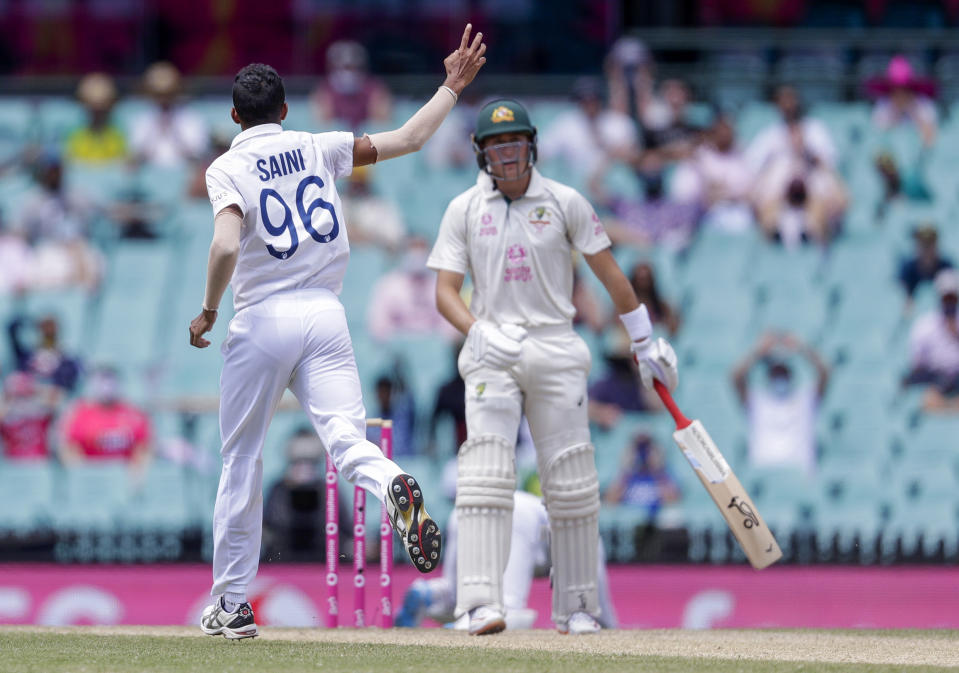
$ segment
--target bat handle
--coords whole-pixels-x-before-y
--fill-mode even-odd
[[[655,389],[661,400],[673,418],[679,430],[686,428],[692,423],[680,410],[667,387],[658,379],[654,379],[653,384]]]

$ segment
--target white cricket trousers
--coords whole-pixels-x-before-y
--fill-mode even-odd
[[[224,360],[220,383],[220,420],[222,468],[214,512],[213,596],[227,592],[244,593],[257,572],[262,534],[262,448],[269,424],[285,390],[289,388],[300,402],[338,471],[350,482],[364,488],[383,501],[390,481],[403,471],[365,438],[366,416],[352,345],[343,308],[335,294],[325,289],[302,289],[277,294],[239,311],[232,320],[222,350]]]

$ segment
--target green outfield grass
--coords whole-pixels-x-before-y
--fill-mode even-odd
[[[462,638],[463,646],[446,646],[376,642],[333,642],[262,637],[233,643],[223,639],[182,635],[98,635],[82,631],[58,632],[21,629],[0,629],[0,670],[11,673],[116,673],[242,671],[253,673],[298,673],[302,672],[387,673],[438,671],[453,673],[502,673],[506,671],[556,673],[618,672],[697,673],[776,673],[788,671],[830,672],[931,671],[957,670],[953,668],[924,665],[841,663],[818,661],[756,661],[691,655],[687,657],[628,654],[604,651],[603,640],[574,639],[547,634],[548,649],[540,643],[529,649],[499,646],[490,639]],[[924,643],[936,642],[955,653],[957,638],[951,633],[921,632]],[[911,638],[910,633],[884,632],[882,637],[894,639]],[[642,639],[645,632],[635,631],[635,638]],[[416,632],[409,631],[411,641],[417,638]],[[789,658],[780,652],[771,657]]]

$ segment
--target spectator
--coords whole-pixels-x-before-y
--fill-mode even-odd
[[[31,247],[33,268],[27,282],[28,288],[43,289],[80,285],[91,290],[97,287],[102,276],[102,257],[87,240],[93,226],[97,212],[92,202],[83,195],[66,187],[64,183],[62,161],[58,152],[44,151],[37,159],[35,177],[38,186],[27,198],[13,228]]]
[[[902,262],[899,269],[898,278],[906,294],[906,308],[907,312],[911,310],[912,302],[916,289],[922,284],[932,281],[941,270],[954,267],[952,260],[940,253],[938,245],[938,232],[934,225],[926,223],[916,228],[913,233],[913,238],[915,242],[915,251],[912,256]]]
[[[666,469],[666,461],[661,447],[646,432],[638,432],[631,440],[625,451],[622,466],[616,479],[608,488],[604,496],[605,503],[626,505],[643,510],[649,520],[655,520],[662,505],[677,502],[680,498],[680,491],[675,481]]]
[[[622,326],[612,326],[604,357],[607,365],[606,372],[588,387],[588,415],[591,422],[606,430],[616,426],[624,413],[645,412],[659,408],[652,399],[656,396],[655,392],[648,391],[641,385],[638,367],[629,348],[629,340]]]
[[[934,285],[940,299],[940,307],[918,318],[912,328],[909,339],[910,359],[910,369],[905,379],[904,384],[923,384],[927,386],[923,402],[926,411],[959,411],[959,322],[956,317],[959,304],[959,276],[955,270],[946,268],[942,270],[935,276]]]
[[[11,348],[15,356],[17,369],[32,376],[36,384],[42,388],[50,403],[57,406],[63,398],[75,392],[82,368],[79,359],[64,352],[61,348],[59,340],[59,325],[55,317],[51,315],[44,316],[33,323],[25,314],[15,314],[8,325],[8,332]],[[25,337],[24,330],[27,326],[36,329],[36,334]],[[31,347],[31,343],[37,344]]]
[[[622,37],[615,42],[605,60],[604,69],[610,100],[611,109],[631,117],[642,127],[655,124],[655,118],[646,119],[643,111],[653,111],[656,103],[653,90],[655,65],[650,52],[643,42],[633,37]]]
[[[168,211],[167,206],[158,200],[151,192],[148,177],[134,167],[130,165],[126,181],[116,193],[116,197],[109,210],[109,215],[116,228],[116,232],[122,239],[149,240],[159,238],[161,221]]]
[[[806,117],[801,107],[798,95],[792,87],[781,86],[775,96],[783,120],[759,133],[748,148],[746,156],[753,179],[753,197],[760,224],[767,236],[787,247],[796,247],[802,242],[812,240],[822,245],[828,244],[838,230],[840,219],[847,205],[845,190],[835,168],[836,149],[828,130],[820,121]]]
[[[415,432],[416,414],[415,401],[402,372],[402,363],[396,362],[390,375],[381,375],[377,380],[375,386],[379,417],[393,420],[393,457],[415,455],[419,452],[415,444]]]
[[[806,116],[797,91],[792,86],[782,85],[776,90],[774,101],[782,120],[764,128],[753,140],[746,150],[746,157],[752,176],[758,176],[772,163],[778,158],[791,156],[794,152],[798,141],[811,160],[818,164],[831,169],[835,167],[838,154],[835,143],[827,127],[821,121]]]
[[[66,413],[63,423],[60,451],[62,463],[69,465],[87,461],[122,461],[128,463],[135,473],[141,473],[150,455],[153,431],[151,421],[145,412],[123,398],[119,376],[115,369],[101,366],[91,374],[86,397],[77,401]]]
[[[680,325],[680,317],[677,311],[666,301],[662,297],[659,292],[653,267],[647,262],[640,262],[633,266],[630,276],[630,281],[639,301],[647,307],[652,323],[665,329],[671,338],[676,335]]]
[[[929,201],[932,197],[922,174],[924,162],[921,160],[906,168],[904,172],[900,170],[893,155],[886,150],[877,155],[875,163],[881,181],[883,185],[883,196],[877,208],[877,214],[880,219],[884,218],[887,210],[892,203],[903,198],[916,201]]]
[[[50,457],[50,432],[55,413],[55,407],[36,383],[33,376],[27,372],[15,371],[8,376],[4,382],[2,403],[0,403],[0,440],[2,440],[4,457],[9,460],[44,460]]]
[[[654,153],[659,161],[665,163],[680,160],[690,156],[700,137],[701,129],[691,124],[687,119],[688,107],[691,96],[688,85],[680,79],[667,79],[662,82],[659,88],[659,97],[647,100],[642,113],[641,122],[646,153]]]
[[[671,195],[678,201],[695,204],[703,214],[702,225],[733,233],[738,233],[751,229],[755,222],[750,197],[752,178],[745,155],[736,145],[733,123],[726,116],[717,116],[703,143],[694,152],[690,159],[678,165],[671,184]]]
[[[815,471],[817,449],[815,431],[820,402],[828,384],[829,370],[816,352],[792,334],[768,332],[761,337],[756,346],[733,371],[733,381],[740,401],[746,410],[749,427],[748,449],[750,461],[753,466],[783,465],[796,467],[809,476]],[[805,356],[818,373],[814,386],[798,381],[788,360],[793,353]],[[759,361],[765,363],[767,380],[764,386],[749,385],[750,372]]]
[[[436,393],[434,405],[430,420],[429,441],[429,454],[434,458],[445,455],[455,455],[466,440],[465,391],[465,383],[457,370],[456,363],[464,342],[460,339],[453,343],[451,354],[453,361],[452,376],[441,384]],[[453,423],[454,432],[450,451],[436,448],[437,436],[437,430],[439,423],[445,417],[449,417]]]
[[[932,80],[916,76],[909,61],[903,55],[896,55],[891,59],[884,76],[872,79],[866,82],[867,93],[876,100],[872,116],[873,125],[880,130],[886,130],[902,125],[911,125],[916,129],[925,147],[932,147],[937,133],[937,113],[933,99],[936,93],[936,84]]]
[[[399,268],[383,276],[377,281],[372,290],[367,315],[368,332],[376,341],[385,342],[398,335],[413,336],[439,335],[453,340],[456,332],[442,317],[436,308],[435,299],[436,274],[425,266],[429,251],[428,241],[418,237],[413,237],[408,240]]]
[[[77,97],[85,109],[87,120],[85,125],[73,131],[67,138],[65,152],[67,160],[92,164],[119,161],[126,157],[127,152],[125,135],[121,129],[111,121],[111,114],[117,99],[116,85],[111,77],[102,73],[91,73],[81,79],[76,92]]]
[[[385,123],[391,118],[392,99],[389,90],[381,81],[368,73],[368,56],[365,47],[354,41],[340,40],[331,44],[326,53],[326,69],[327,75],[313,95],[313,103],[317,118],[325,125],[339,120],[355,131],[363,131],[362,127],[370,122]]]
[[[131,150],[137,160],[167,168],[181,168],[204,157],[209,143],[208,128],[200,116],[181,104],[181,78],[176,66],[166,62],[157,62],[149,67],[143,77],[143,87],[146,94],[152,101],[152,105],[133,120],[131,135]]]
[[[4,271],[0,276],[0,296],[14,294],[30,289],[34,270],[33,259],[33,251],[22,234],[15,231],[10,227],[3,211],[0,209],[0,266]]]
[[[295,431],[286,444],[286,466],[280,480],[270,487],[264,502],[262,558],[272,561],[301,562],[322,560],[325,547],[325,450],[316,433],[309,427],[305,426]],[[348,500],[341,495],[338,503],[340,526],[339,542],[341,550],[349,549],[351,527],[344,522],[350,521],[351,514],[348,510]]]
[[[576,179],[589,183],[591,193],[602,194],[602,177],[605,170],[612,161],[632,163],[637,159],[639,152],[639,141],[635,124],[628,115],[609,109],[604,109],[602,85],[600,81],[592,78],[581,78],[574,83],[572,97],[577,106],[559,117],[543,134],[538,146],[538,157],[545,161],[560,160],[575,173]]]
[[[208,193],[206,183],[206,170],[213,161],[230,149],[233,136],[222,132],[214,131],[211,136],[210,146],[206,156],[196,163],[190,177],[187,189],[188,196],[193,199],[208,201]],[[351,224],[351,243],[353,242],[352,238],[352,221]],[[356,167],[354,172],[360,168]]]
[[[691,242],[697,226],[698,209],[696,205],[675,200],[664,192],[663,175],[660,171],[640,176],[645,185],[645,199],[624,198],[615,200],[610,204],[614,218],[606,223],[607,234],[614,244],[642,248],[660,244],[673,251],[684,250]]]
[[[362,166],[354,168],[348,179],[348,187],[342,194],[343,211],[349,226],[350,245],[376,245],[392,252],[397,250],[402,244],[406,233],[400,207],[395,203],[375,193],[371,184],[371,167]]]

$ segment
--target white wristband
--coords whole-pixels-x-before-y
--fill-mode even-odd
[[[446,90],[453,98],[454,102],[454,105],[458,100],[458,95],[449,87],[445,85],[442,85],[438,88]]]
[[[623,324],[632,341],[640,341],[650,337],[652,333],[652,327],[648,312],[645,304],[641,304],[638,308],[628,313],[619,315],[619,317]]]

